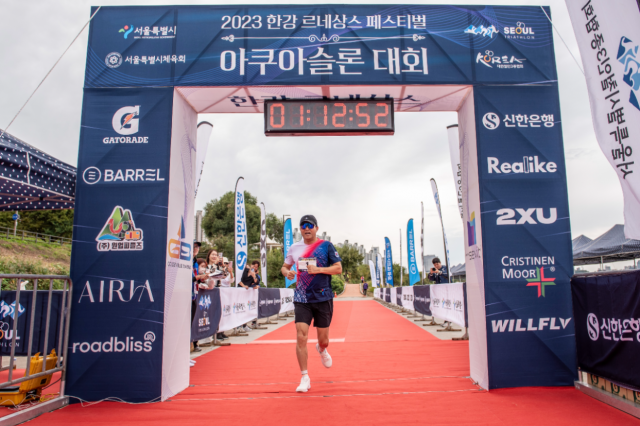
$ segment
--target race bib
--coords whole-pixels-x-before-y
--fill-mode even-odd
[[[299,258],[298,261],[298,271],[304,271],[308,270],[308,265],[310,265],[317,266],[316,262],[316,258]]]

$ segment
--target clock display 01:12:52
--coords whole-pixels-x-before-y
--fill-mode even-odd
[[[373,100],[288,100],[284,101],[268,100],[264,102],[265,124],[265,136],[300,136],[363,135],[394,135],[394,110],[393,99]]]

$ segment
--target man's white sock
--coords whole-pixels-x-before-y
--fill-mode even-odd
[[[301,371],[301,373],[304,377],[304,375],[308,375],[308,370],[303,370],[305,371]]]

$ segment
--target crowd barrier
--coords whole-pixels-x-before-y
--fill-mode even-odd
[[[640,403],[640,371],[635,367],[640,347],[640,271],[627,272],[617,271],[608,273],[596,273],[576,275],[571,278],[571,282],[577,351],[578,368],[589,376],[586,380],[581,373],[582,387],[589,384],[592,389],[585,392],[634,415],[640,415],[640,409],[632,413],[622,405],[617,405],[593,393],[593,388],[602,390],[632,402]]]
[[[413,311],[421,314],[440,318],[446,321],[449,321],[463,327],[468,327],[466,295],[466,287],[465,283],[452,283],[450,284],[444,284],[400,287],[384,288],[378,288],[374,289],[374,298],[378,299],[386,303],[400,307],[406,310]]]
[[[191,329],[192,341],[200,340],[212,336],[218,332],[228,331],[254,320],[269,317],[294,310],[293,300],[294,290],[283,288],[268,288],[250,289],[230,287],[231,288],[216,288],[209,290],[200,290],[196,298],[197,307]]]

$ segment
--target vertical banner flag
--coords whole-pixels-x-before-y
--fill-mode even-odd
[[[261,224],[260,247],[260,254],[261,274],[262,282],[267,288],[267,264],[266,241],[267,237],[266,228],[266,209],[264,203],[261,203]]]
[[[407,226],[407,243],[409,276],[410,282],[410,286],[412,286],[420,281],[420,276],[419,276],[416,258],[415,243],[414,232],[413,219],[409,219]]]
[[[640,170],[634,170],[640,166],[640,161],[635,161],[635,155],[640,155],[640,13],[638,4],[633,0],[618,0],[614,2],[603,0],[565,0],[569,12],[580,51],[589,94],[593,123],[597,139],[601,149],[618,176],[623,191],[624,203],[625,237],[631,239],[640,239]],[[549,169],[549,164],[543,169],[543,163],[536,162],[535,172],[556,172]]]
[[[369,263],[371,279],[371,283],[372,287],[377,287],[376,270],[376,268],[374,263],[371,259],[367,262]]]
[[[289,217],[284,224],[284,256],[286,260],[288,252],[290,248],[293,243],[293,236],[291,219]],[[290,280],[287,278],[285,278],[285,284],[287,288],[292,284],[296,282],[296,280]],[[291,269],[295,271],[296,267],[295,262]]]
[[[424,206],[422,201],[421,203],[421,240],[420,238],[421,244],[421,256],[422,272],[422,276],[420,281],[422,285],[424,283],[425,275],[424,253]]]
[[[394,287],[393,272],[392,251],[390,242],[389,238],[385,237],[385,250],[386,280],[386,284]]]
[[[244,181],[243,177],[239,177],[236,184],[235,193],[235,224],[234,228],[235,246],[235,282],[237,287],[240,281],[248,259],[248,243],[246,223],[244,196]]]
[[[201,180],[202,172],[211,135],[212,133],[213,125],[208,122],[202,122],[197,125],[196,148],[196,162],[195,185],[195,189],[194,198],[197,194],[199,184]]]
[[[445,256],[446,267],[450,270],[448,245],[442,217],[441,208],[438,189],[435,180],[431,178],[431,184],[435,202],[437,209],[441,222],[443,237]]]
[[[453,175],[455,185],[457,194],[457,200],[461,218],[463,218],[462,188],[462,173],[460,157],[458,124],[447,126],[448,139],[450,156]]]
[[[403,277],[402,258],[402,232],[400,228],[399,232],[400,236],[400,258],[399,256],[400,262],[400,286],[404,285],[403,284]]]
[[[384,278],[382,260],[382,259],[379,253],[377,256],[377,266],[376,270],[377,274],[377,280],[380,287],[384,286]]]

